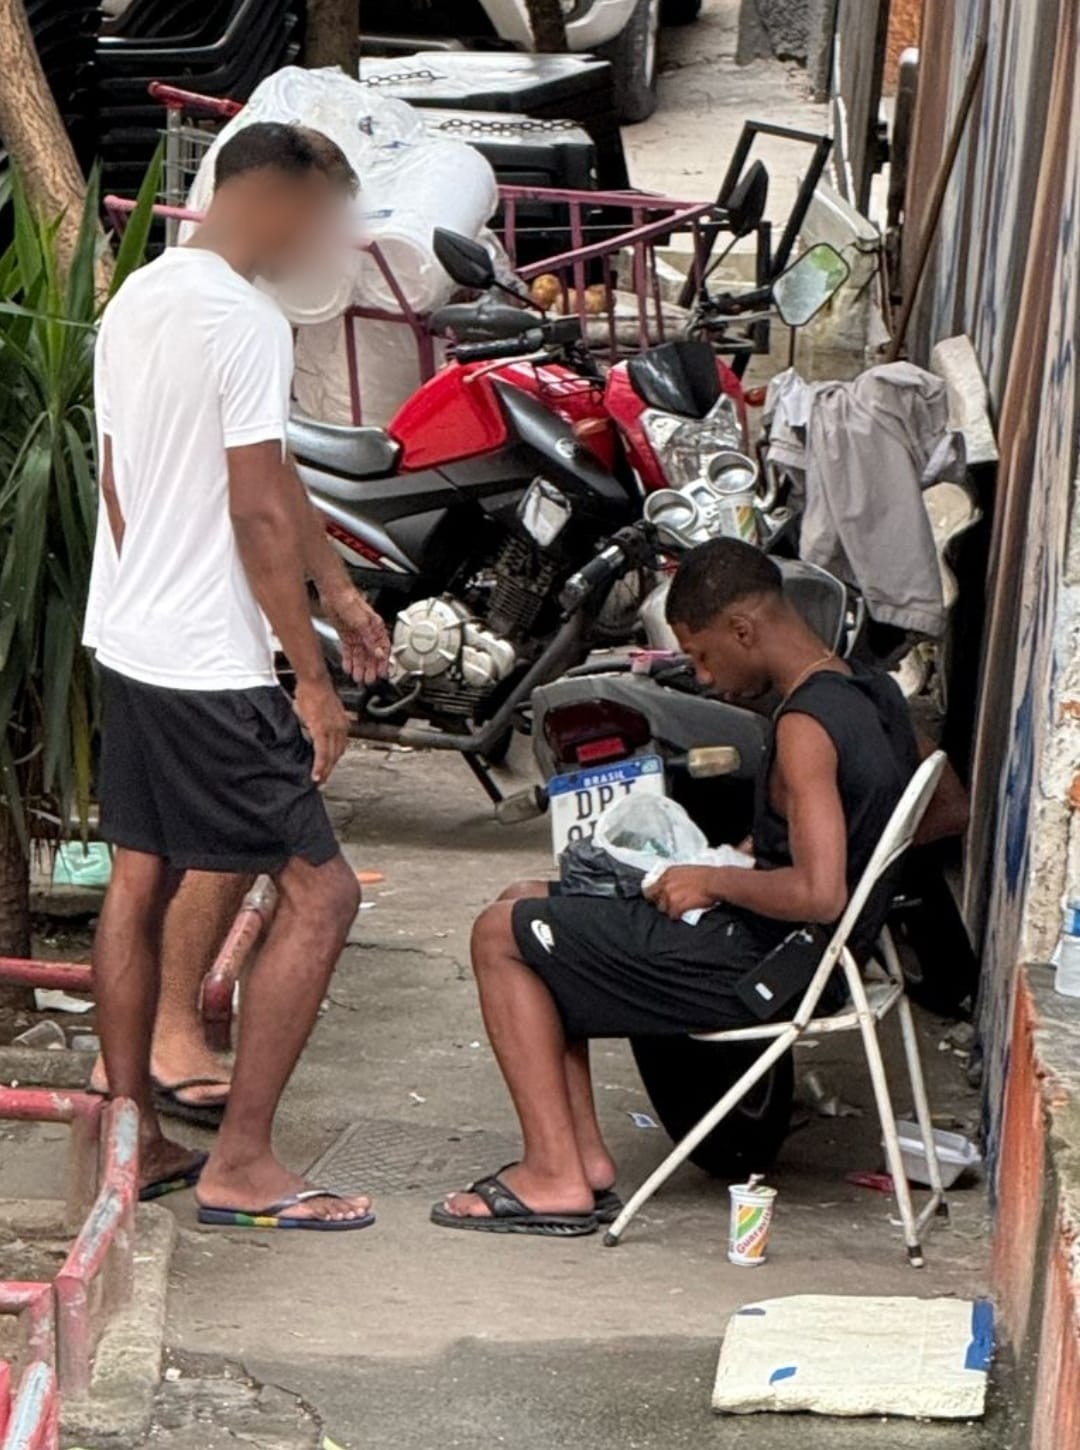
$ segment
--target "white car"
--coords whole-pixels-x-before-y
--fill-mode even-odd
[[[596,53],[613,63],[618,119],[631,123],[645,119],[655,109],[658,39],[661,23],[688,23],[697,17],[703,0],[559,0],[571,51]],[[429,41],[440,36],[472,45],[499,44],[532,50],[534,42],[526,0],[392,0],[363,0],[363,25],[370,34],[419,35]]]

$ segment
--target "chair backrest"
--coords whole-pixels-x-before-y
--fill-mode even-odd
[[[940,749],[927,757],[916,770],[896,805],[839,922],[796,1014],[798,1021],[805,1021],[811,1015],[832,970],[838,961],[874,888],[887,871],[910,846],[937,787],[946,763],[946,756]]]

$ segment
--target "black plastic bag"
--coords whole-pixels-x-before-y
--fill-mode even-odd
[[[560,857],[560,883],[564,894],[627,899],[640,897],[644,872],[638,868],[619,861],[607,851],[590,840],[579,840],[570,844]]]

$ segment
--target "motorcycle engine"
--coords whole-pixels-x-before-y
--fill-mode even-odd
[[[392,637],[392,676],[397,683],[420,679],[420,698],[439,710],[468,714],[491,689],[510,674],[518,660],[514,646],[485,627],[460,603],[448,597],[419,600],[398,614]]]

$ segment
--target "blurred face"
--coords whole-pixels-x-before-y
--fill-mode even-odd
[[[681,623],[674,623],[673,628],[681,648],[691,658],[698,680],[732,703],[749,704],[768,693],[771,687],[771,680],[764,661],[761,640],[763,623],[760,604],[748,599],[725,608],[704,628],[696,631]]]
[[[317,266],[322,262],[332,266],[347,245],[349,195],[322,172],[314,170],[301,174],[263,173],[259,200],[260,272],[267,281],[279,281]]]

